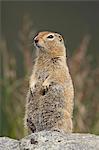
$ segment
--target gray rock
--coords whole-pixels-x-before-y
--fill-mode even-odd
[[[0,150],[20,150],[19,143],[19,141],[6,137],[0,137]]]
[[[42,131],[40,132],[34,133],[20,140],[21,141],[11,139],[6,137],[1,137],[0,140],[0,150],[99,150],[99,136],[94,135],[90,134],[79,134],[77,133],[67,134],[55,131]]]

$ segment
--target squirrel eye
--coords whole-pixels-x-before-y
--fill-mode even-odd
[[[49,35],[47,38],[51,39],[55,36],[52,35]]]

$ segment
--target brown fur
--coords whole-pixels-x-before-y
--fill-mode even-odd
[[[62,130],[66,132],[72,132],[72,119],[73,105],[74,91],[71,78],[69,72],[68,67],[66,61],[66,50],[65,48],[63,39],[61,35],[57,33],[47,32],[41,32],[34,38],[38,40],[38,44],[36,47],[39,51],[37,59],[36,59],[32,74],[30,78],[30,83],[29,90],[27,98],[26,106],[25,119],[25,124],[26,128],[32,132],[40,131],[45,129],[46,130],[57,129]],[[48,37],[51,33],[54,37],[54,39],[49,39]]]

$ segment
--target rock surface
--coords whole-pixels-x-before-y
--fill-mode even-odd
[[[0,150],[99,150],[99,136],[94,135],[90,134],[80,134],[76,133],[68,134],[62,133],[55,131],[40,131],[42,132],[34,133],[18,141],[7,137],[0,137]]]

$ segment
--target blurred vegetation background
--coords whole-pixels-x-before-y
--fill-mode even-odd
[[[35,59],[35,49],[32,43],[34,35],[38,32],[47,30],[61,33],[64,37],[66,46],[67,46],[68,63],[74,84],[75,90],[75,101],[74,116],[73,120],[74,124],[74,132],[88,132],[96,134],[99,134],[99,2],[43,2],[21,1],[1,1],[0,4],[0,54],[0,136],[9,136],[15,138],[20,138],[24,136],[24,127],[23,122],[25,107],[25,103],[28,87],[28,82],[32,69],[33,60]]]

